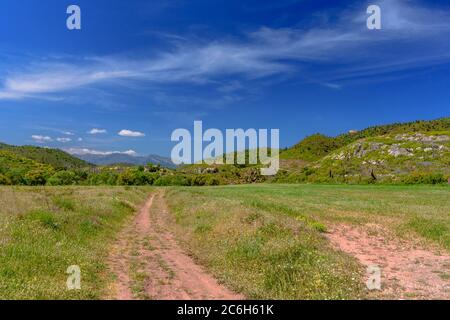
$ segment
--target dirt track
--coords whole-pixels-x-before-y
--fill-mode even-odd
[[[161,194],[154,194],[147,201],[132,221],[120,234],[110,258],[110,269],[116,277],[115,282],[107,298],[120,300],[139,299],[243,299],[241,295],[235,294],[220,284],[190,257],[182,250],[167,227],[170,218],[163,202]]]
[[[378,266],[381,270],[381,291],[372,291],[373,297],[395,299],[450,299],[450,280],[448,276],[450,269],[450,256],[444,252],[432,252],[423,248],[418,244],[400,240],[389,236],[386,231],[375,225],[369,225],[359,228],[346,225],[338,225],[328,234],[328,238],[335,247],[357,258],[363,266]]]
[[[110,257],[109,264],[112,273],[116,276],[114,284],[106,298],[123,300],[136,299],[196,299],[245,299],[241,295],[234,293],[219,283],[180,248],[169,229],[171,216],[167,210],[161,192],[151,196],[119,236]],[[415,299],[450,299],[450,281],[448,277],[450,266],[450,257],[444,252],[437,253],[426,250],[415,244],[390,237],[382,229],[367,231],[377,226],[366,226],[366,228],[357,228],[346,225],[338,225],[327,236],[333,246],[357,258],[363,266],[375,265],[381,267],[382,279],[382,291],[371,292],[372,298]]]

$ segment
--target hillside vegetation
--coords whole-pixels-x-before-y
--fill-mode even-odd
[[[88,167],[93,166],[87,162],[77,158],[61,150],[57,149],[44,148],[32,146],[14,146],[0,143],[0,151],[5,151],[23,158],[31,159],[40,163],[48,164],[57,169],[71,169]]]
[[[450,131],[439,133],[410,133],[380,136],[359,140],[333,152],[324,158],[315,166],[319,174],[337,176],[350,180],[354,177],[360,179],[396,181],[402,181],[406,183],[422,182],[427,183],[440,183],[445,177],[450,176]],[[417,179],[428,179],[428,181],[421,181]]]
[[[55,170],[52,166],[37,162],[28,158],[18,156],[17,154],[6,151],[0,149],[0,185],[11,185],[9,184],[18,185],[22,184],[31,185],[35,185],[44,184],[49,177],[54,174]]]
[[[309,136],[293,147],[280,153],[282,168],[272,182],[314,182],[337,183],[379,183],[434,184],[445,183],[450,177],[450,117],[429,121],[420,121],[371,127],[358,132],[347,133],[334,137],[329,137],[319,134]]]
[[[296,171],[281,170],[274,180],[278,182],[316,182],[361,183],[377,183],[434,184],[445,183],[450,176],[450,130],[441,132],[415,133],[392,134],[360,139],[330,153],[319,160],[308,164]]]
[[[297,159],[309,161],[316,161],[333,151],[345,146],[351,143],[361,139],[392,134],[441,131],[450,131],[450,117],[440,119],[428,121],[419,121],[403,123],[397,123],[370,127],[360,131],[349,133],[339,135],[335,137],[328,137],[318,133],[304,139],[297,144],[290,148],[281,152],[280,159]]]
[[[234,153],[235,162],[239,154],[247,160],[247,164],[200,164],[186,165],[171,169],[150,163],[137,166],[115,165],[95,166],[59,150],[48,149],[28,146],[17,147],[0,144],[0,185],[111,185],[200,186],[267,182],[284,183],[386,183],[415,184],[443,184],[450,180],[450,117],[431,121],[420,121],[371,127],[358,132],[354,132],[332,137],[317,134],[307,137],[293,147],[281,152],[280,170],[277,175],[269,177],[260,174],[261,163],[249,164],[249,151]]]
[[[156,155],[140,156],[131,155],[125,154],[121,154],[99,155],[86,154],[84,155],[77,155],[77,157],[85,161],[98,165],[116,165],[118,164],[131,166],[136,165],[145,165],[151,163],[155,165],[159,165],[163,167],[170,168],[174,168],[176,167],[172,162],[170,158],[168,158]]]

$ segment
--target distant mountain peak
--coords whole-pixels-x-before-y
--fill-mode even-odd
[[[165,157],[153,154],[145,156],[141,156],[128,153],[120,153],[98,154],[87,153],[83,154],[73,154],[78,158],[91,163],[98,165],[109,165],[121,163],[123,164],[140,165],[145,165],[151,163],[156,165],[160,165],[164,167],[170,168],[174,168],[176,167],[173,163],[170,158]]]

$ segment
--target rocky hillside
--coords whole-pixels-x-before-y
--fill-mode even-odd
[[[275,180],[279,182],[303,182],[378,183],[445,183],[450,176],[450,130],[437,132],[419,132],[390,134],[360,139],[345,146],[331,152],[315,162],[304,163],[302,167],[292,170],[292,168],[281,170]]]
[[[334,137],[328,137],[318,134],[307,137],[291,148],[281,151],[280,170],[276,176],[270,177],[264,177],[259,174],[258,165],[215,165],[197,164],[178,168],[179,172],[186,174],[201,175],[217,179],[219,184],[232,184],[261,182],[300,183],[304,182],[319,183],[415,183],[433,184],[445,183],[450,176],[450,117],[429,121],[422,121],[376,126],[359,131],[354,131]],[[245,156],[248,160],[248,149]]]
[[[432,133],[407,133],[369,138],[359,140],[333,152],[319,161],[313,166],[318,176],[351,181],[367,180],[398,181],[412,179],[420,179],[440,175],[444,177],[450,176],[450,131]]]
[[[329,137],[318,133],[305,138],[297,144],[281,152],[280,157],[285,160],[301,160],[311,162],[319,160],[330,153],[361,139],[388,135],[421,132],[429,132],[450,131],[450,117],[443,118],[429,121],[418,121],[403,123],[397,123],[385,125],[374,126],[358,131],[352,130],[347,133],[339,135],[335,137]]]

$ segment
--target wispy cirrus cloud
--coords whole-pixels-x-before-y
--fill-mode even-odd
[[[344,81],[366,78],[450,62],[450,45],[442,40],[450,38],[450,12],[415,5],[413,1],[384,0],[370,2],[382,7],[382,31],[368,31],[365,25],[366,14],[364,5],[341,12],[339,19],[334,24],[329,23],[307,28],[286,28],[278,29],[263,27],[251,32],[247,32],[233,40],[225,39],[215,39],[208,41],[171,38],[172,48],[155,56],[132,59],[114,56],[98,57],[40,63],[33,63],[21,70],[10,71],[0,85],[0,99],[14,99],[33,98],[106,83],[118,86],[137,81],[163,84],[180,82],[198,84],[220,83],[223,78],[232,77],[238,81],[252,81],[271,76],[299,74],[308,82],[319,83],[331,88],[339,88]]]

